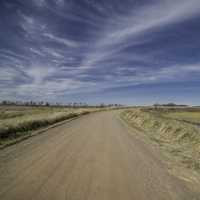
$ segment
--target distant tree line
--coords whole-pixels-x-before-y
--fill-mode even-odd
[[[157,104],[152,105],[156,108],[157,107],[188,107],[188,105],[180,104],[171,103],[163,104],[155,103]]]
[[[52,103],[45,101],[37,101],[39,102],[33,101],[14,101],[4,100],[0,102],[1,107],[2,106],[36,106],[53,107],[65,107],[76,108],[93,107],[98,107],[102,108],[107,107],[121,107],[124,105],[118,104],[106,104],[102,103],[95,105],[88,105],[87,103],[77,102],[72,102],[64,104],[62,103]]]

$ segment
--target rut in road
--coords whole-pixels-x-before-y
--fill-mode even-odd
[[[138,138],[128,132],[127,128],[122,124],[118,118],[118,112],[112,111],[92,114],[52,129],[45,133],[29,139],[18,144],[5,149],[0,152],[0,199],[5,200],[70,200],[191,200],[199,199],[197,194],[187,189],[185,182],[179,180],[169,174],[165,166],[162,162],[158,152]]]

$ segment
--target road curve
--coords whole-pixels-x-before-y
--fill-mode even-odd
[[[193,200],[198,199],[198,195],[189,190],[183,182],[170,175],[162,162],[158,153],[152,149],[151,145],[147,145],[138,138],[128,132],[127,128],[123,125],[117,117],[117,112],[110,111],[92,114],[83,117],[71,122],[52,129],[47,132],[0,151],[0,199],[5,200]]]

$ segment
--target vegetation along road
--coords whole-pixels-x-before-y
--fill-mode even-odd
[[[133,200],[191,200],[199,199],[198,194],[187,187],[187,183],[169,174],[167,168],[163,162],[159,151],[150,144],[144,142],[141,138],[130,132],[126,126],[119,120],[119,111],[109,111],[105,112],[94,113],[80,118],[71,122],[49,130],[45,133],[34,137],[0,151],[0,199],[5,200],[56,200]]]

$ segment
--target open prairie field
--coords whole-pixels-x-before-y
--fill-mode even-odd
[[[160,107],[156,108],[150,107],[148,108],[141,108],[141,110],[153,113],[154,114],[161,117],[172,119],[179,121],[190,123],[196,125],[200,125],[200,108],[198,107]]]
[[[177,163],[187,168],[200,172],[200,129],[199,125],[200,121],[200,113],[199,109],[193,108],[155,108],[141,108],[139,109],[128,109],[122,113],[122,118],[126,121],[132,126],[137,128],[147,135],[149,138],[158,144],[166,155]]]
[[[85,114],[95,109],[74,108],[50,107],[44,107],[18,106],[0,106],[0,145],[9,142],[10,140],[14,140],[17,138],[26,136],[30,135],[32,130],[35,130],[39,128],[54,124],[54,123],[69,119],[75,117],[76,117],[81,114]]]
[[[175,111],[167,113],[164,114],[164,116],[174,119],[184,121],[189,123],[193,123],[199,125],[200,125],[200,110],[195,110],[197,111],[193,110],[194,111],[188,110],[190,111],[185,110],[183,111]]]

